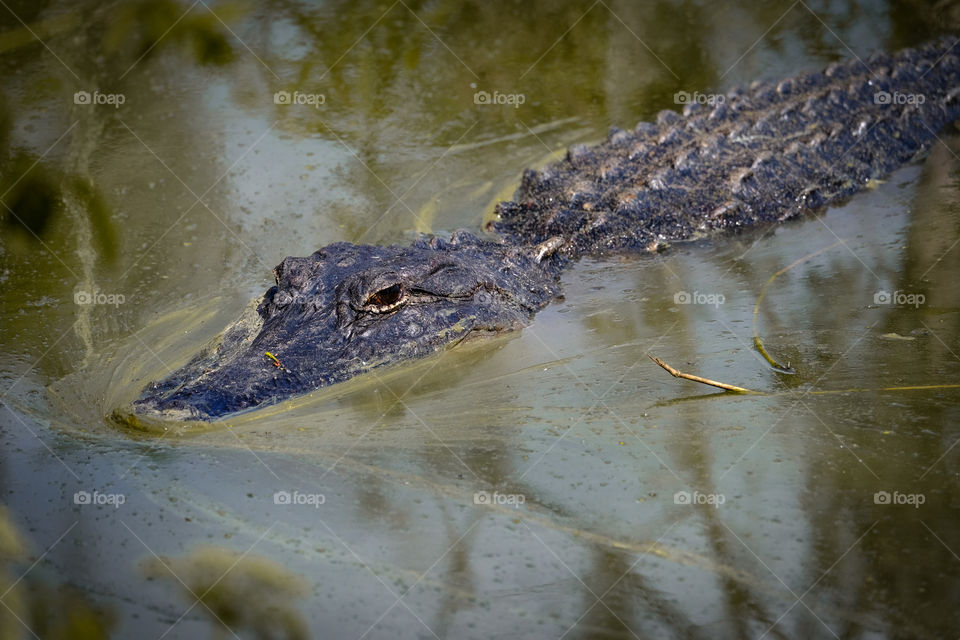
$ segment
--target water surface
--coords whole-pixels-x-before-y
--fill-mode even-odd
[[[242,416],[210,431],[144,433],[119,427],[105,417],[196,352],[270,285],[272,266],[335,241],[406,243],[417,233],[477,229],[497,199],[509,197],[524,167],[542,165],[573,143],[601,141],[611,125],[627,127],[675,105],[677,91],[712,91],[917,43],[950,30],[952,9],[922,9],[912,3],[770,4],[748,9],[727,3],[337,3],[181,4],[152,2],[10,4],[2,18],[4,166],[40,169],[62,205],[36,237],[11,224],[0,242],[2,503],[33,554],[10,561],[7,583],[72,585],[87,604],[110,612],[115,637],[179,637],[257,635],[240,612],[307,637],[938,637],[955,632],[960,545],[958,485],[960,348],[958,137],[946,130],[923,163],[905,168],[842,207],[783,226],[674,248],[662,255],[582,261],[563,275],[564,297],[521,333],[470,345]],[[647,354],[683,370],[764,393],[737,397],[668,376]],[[778,373],[754,349],[754,307],[770,277],[793,264],[766,288],[755,326],[770,354],[795,372]],[[123,104],[75,104],[77,91],[123,96]],[[322,97],[322,104],[275,104],[278,91]],[[0,632],[30,638],[24,627],[1,610]],[[79,180],[100,194],[104,217],[77,186]],[[480,91],[508,97],[505,104],[476,104]],[[290,611],[279,612],[264,594],[273,592]]]

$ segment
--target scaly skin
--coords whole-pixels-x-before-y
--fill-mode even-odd
[[[777,83],[766,82],[730,91],[716,107],[697,104],[685,105],[683,114],[662,110],[656,124],[640,123],[632,132],[613,130],[607,141],[593,148],[573,147],[564,160],[537,172],[527,170],[513,201],[498,204],[499,219],[489,225],[509,242],[535,244],[556,237],[563,239],[558,251],[567,257],[654,249],[664,243],[691,239],[714,231],[780,221],[841,201],[926,151],[938,132],[960,115],[960,58],[951,51],[956,39],[934,42],[918,49],[832,65],[822,72],[801,74]]]
[[[161,382],[148,386],[133,407],[138,416],[183,420],[212,420],[346,380],[371,369],[424,356],[478,333],[512,331],[529,324],[537,312],[560,294],[557,278],[565,264],[584,255],[650,251],[712,232],[780,221],[839,202],[925,152],[940,130],[960,116],[960,58],[950,52],[953,42],[944,40],[911,50],[833,65],[825,71],[730,91],[718,106],[687,105],[682,113],[662,111],[655,124],[641,123],[632,132],[614,131],[600,146],[571,148],[566,158],[540,171],[526,171],[513,201],[500,203],[490,229],[502,235],[500,243],[459,231],[451,240],[423,239],[408,247],[332,244],[305,258],[286,258],[275,270],[277,285],[266,292],[258,307],[227,328],[218,342]]]

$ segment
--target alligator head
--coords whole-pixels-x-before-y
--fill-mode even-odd
[[[275,402],[342,381],[378,367],[424,356],[473,335],[513,330],[529,324],[534,314],[559,294],[555,271],[543,258],[543,249],[505,245],[480,239],[460,231],[447,242],[438,238],[422,239],[409,246],[361,246],[340,242],[322,248],[309,257],[288,257],[274,270],[276,285],[267,291],[255,311],[251,310],[226,329],[214,345],[162,381],[149,385],[134,405],[135,414],[181,420],[211,420],[235,412]]]

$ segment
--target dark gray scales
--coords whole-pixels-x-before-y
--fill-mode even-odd
[[[729,91],[720,105],[688,104],[681,113],[662,110],[655,124],[642,122],[632,131],[613,130],[605,142],[594,147],[571,147],[565,159],[538,171],[526,171],[513,201],[497,204],[498,219],[488,226],[514,244],[534,244],[561,236],[560,254],[573,258],[587,254],[656,249],[662,243],[691,239],[712,231],[779,221],[841,201],[926,151],[938,132],[960,115],[960,58],[952,50],[956,40],[944,40],[893,55],[877,54],[869,58],[831,65],[823,72],[801,74],[779,82],[762,82]]]

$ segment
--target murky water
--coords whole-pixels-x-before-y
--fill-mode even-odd
[[[881,3],[832,5],[776,3],[752,9],[721,3],[284,3],[187,5],[151,3],[12,3],[2,14],[4,157],[37,161],[62,205],[36,238],[10,224],[1,238],[0,478],[10,523],[0,522],[0,570],[1,636],[31,637],[13,615],[45,584],[74,586],[80,600],[109,613],[115,637],[228,637],[285,632],[291,637],[944,637],[955,633],[960,567],[960,406],[959,161],[960,140],[949,130],[925,160],[821,217],[646,257],[581,262],[563,275],[565,295],[519,334],[477,343],[237,418],[224,430],[148,433],[119,428],[104,416],[193,354],[270,285],[273,265],[334,241],[407,242],[415,232],[477,229],[495,201],[511,194],[524,167],[545,163],[569,144],[601,140],[610,125],[630,126],[674,105],[673,95],[781,76],[856,54],[917,44],[957,22],[950,8]],[[668,376],[647,354],[687,371],[764,393],[736,396]],[[766,285],[755,326],[771,356],[795,370],[779,374],[754,349],[754,308]],[[77,181],[93,186],[107,209],[106,223],[95,216]],[[30,552],[4,552],[4,527],[13,524]],[[52,605],[51,619],[67,618],[68,608]],[[299,104],[275,104],[281,90]]]

